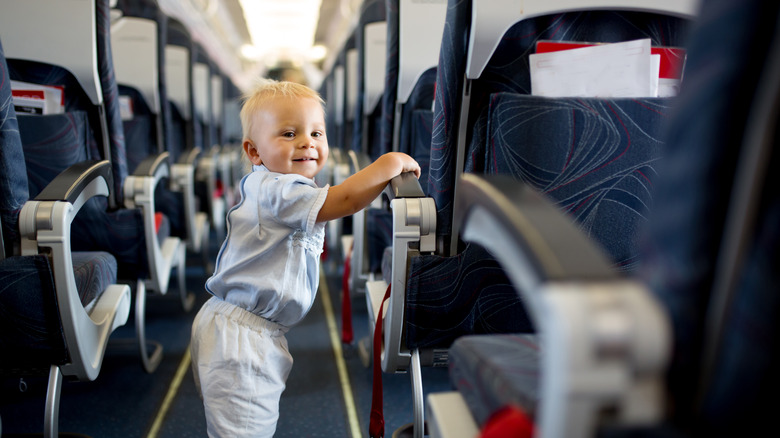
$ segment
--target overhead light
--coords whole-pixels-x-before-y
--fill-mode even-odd
[[[240,0],[253,44],[258,52],[257,56],[261,58],[272,52],[281,53],[295,53],[304,56],[308,53],[312,45],[317,24],[321,0]]]
[[[260,51],[253,45],[249,44],[245,44],[241,46],[241,55],[246,59],[252,60],[256,60],[260,58]]]
[[[318,62],[323,60],[326,56],[328,51],[326,46],[322,45],[314,45],[309,51],[309,59],[314,62]]]

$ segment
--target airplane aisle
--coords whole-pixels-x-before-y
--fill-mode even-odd
[[[168,296],[147,299],[147,337],[161,342],[165,348],[162,362],[154,374],[146,374],[142,369],[134,340],[134,324],[132,318],[114,333],[99,376],[95,382],[63,382],[59,419],[60,434],[79,432],[71,436],[87,436],[95,438],[181,438],[206,436],[203,408],[194,386],[188,354],[190,330],[196,311],[184,313],[179,305],[177,293],[172,290]],[[317,300],[307,317],[287,334],[289,347],[295,362],[280,404],[280,416],[276,437],[366,437],[371,403],[372,371],[362,365],[355,344],[368,333],[365,299],[361,296],[353,298],[355,345],[336,345],[342,352],[342,366],[348,379],[340,379],[330,335],[324,293],[328,292],[332,323],[337,341],[340,327],[340,277],[334,274],[321,287]],[[46,377],[24,378],[28,390],[19,392],[19,379],[3,379],[0,388],[0,411],[4,438],[19,434],[41,433],[46,387]],[[383,375],[386,431],[388,437],[400,426],[413,420],[409,374]],[[197,294],[196,309],[210,296],[203,290],[206,275],[193,256],[188,260],[187,277],[188,288]],[[425,392],[450,389],[445,368],[424,369]],[[352,401],[348,410],[341,388],[349,388]],[[127,339],[126,346],[116,340]]]

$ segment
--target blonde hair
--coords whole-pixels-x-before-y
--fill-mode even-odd
[[[248,140],[251,130],[252,116],[264,106],[268,102],[276,98],[309,98],[317,100],[321,104],[324,112],[324,102],[319,93],[309,87],[295,82],[279,81],[263,78],[258,81],[256,86],[244,95],[243,99],[244,103],[240,112],[243,139]]]

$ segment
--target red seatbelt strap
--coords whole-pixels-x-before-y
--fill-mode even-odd
[[[373,375],[372,398],[372,404],[370,413],[369,434],[370,438],[383,438],[384,434],[383,399],[383,393],[381,363],[381,355],[383,323],[383,308],[385,303],[390,296],[391,290],[391,285],[388,286],[379,309],[374,333],[373,348]]]
[[[156,212],[154,218],[155,216],[155,233],[158,233],[161,225],[164,218],[163,213],[159,212]]]
[[[534,434],[534,424],[524,411],[519,407],[510,405],[506,406],[495,413],[487,420],[480,433],[479,438],[531,438]]]
[[[342,310],[341,314],[342,318],[342,326],[341,337],[342,343],[348,344],[353,341],[352,314],[351,313],[351,297],[349,287],[349,281],[351,269],[351,251],[345,260],[344,271],[342,279]]]

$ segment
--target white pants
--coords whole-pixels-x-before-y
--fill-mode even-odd
[[[293,363],[285,338],[286,328],[212,296],[201,309],[193,322],[191,347],[193,372],[196,386],[203,399],[207,424],[208,436],[212,438],[254,437],[273,437],[279,414],[279,401]]]

